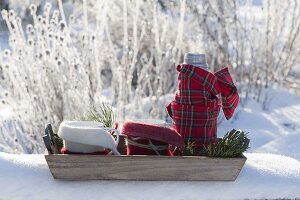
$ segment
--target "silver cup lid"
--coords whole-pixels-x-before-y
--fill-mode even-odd
[[[208,68],[208,66],[206,56],[205,54],[190,53],[186,53],[184,56],[184,64],[189,64],[194,66],[203,68],[207,70]]]

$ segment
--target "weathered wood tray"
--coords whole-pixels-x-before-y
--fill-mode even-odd
[[[54,178],[58,179],[75,180],[134,180],[157,181],[235,181],[246,161],[246,157],[234,158],[211,158],[199,156],[176,156],[172,157],[164,156],[126,156],[80,155],[73,155],[51,154],[45,156],[47,162],[50,170]]]

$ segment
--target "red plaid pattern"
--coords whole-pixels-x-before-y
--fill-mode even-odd
[[[217,119],[221,106],[227,119],[231,118],[238,104],[239,98],[236,88],[230,75],[227,66],[214,73],[209,72],[200,68],[195,67],[191,65],[183,64],[177,66],[178,76],[178,90],[175,96],[175,100],[168,105],[167,109],[169,114],[173,120],[173,128],[183,136],[186,142],[194,142],[195,146],[200,148],[207,144],[214,143],[217,138]]]

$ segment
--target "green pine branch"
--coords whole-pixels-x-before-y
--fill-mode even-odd
[[[195,145],[194,146],[195,142],[192,142],[188,141],[185,145],[183,153],[184,156],[192,156],[196,154]]]
[[[82,120],[89,121],[96,121],[101,123],[106,127],[113,128],[114,124],[116,120],[116,118],[112,108],[113,107],[107,104],[103,103],[102,103],[98,109],[94,108],[90,111],[90,113],[82,118]]]
[[[233,129],[231,131],[227,132],[223,138],[218,140],[215,144],[211,144],[205,147],[205,150],[208,157],[238,157],[242,156],[242,153],[246,151],[249,147],[250,139],[246,136],[249,134],[241,130],[237,130]]]
[[[62,147],[63,149],[63,139],[58,136],[58,134],[54,133],[54,142],[56,143],[59,153],[61,149]]]

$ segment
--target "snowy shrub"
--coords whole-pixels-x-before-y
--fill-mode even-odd
[[[59,0],[56,5],[47,4],[37,13],[37,6],[31,5],[29,9],[31,14],[30,22],[25,28],[19,14],[11,10],[2,10],[2,17],[6,22],[9,33],[9,49],[0,51],[0,84],[4,89],[2,104],[12,109],[13,118],[23,132],[24,139],[21,145],[26,147],[22,151],[30,153],[44,151],[41,137],[45,123],[52,123],[56,128],[63,119],[77,119],[102,102],[110,100],[116,110],[117,118],[121,121],[128,117],[156,117],[165,119],[167,115],[162,105],[177,88],[175,65],[181,63],[185,52],[195,52],[206,53],[212,70],[219,68],[228,63],[240,90],[255,96],[259,100],[260,88],[270,86],[276,82],[283,83],[293,65],[297,62],[296,57],[299,53],[299,6],[297,1],[264,1],[262,6],[253,6],[246,0],[244,5],[239,1],[193,1],[127,1],[74,1],[64,4]],[[64,14],[64,5],[73,10]],[[12,138],[16,138],[16,133],[6,132]],[[130,106],[130,112],[125,111]],[[108,90],[110,95],[105,94]]]

